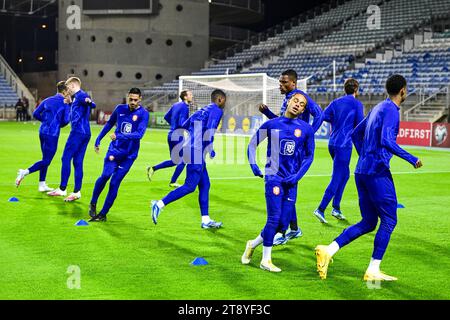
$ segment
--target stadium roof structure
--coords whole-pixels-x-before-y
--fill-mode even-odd
[[[57,14],[57,0],[0,0],[0,15],[28,16],[37,17],[42,17],[53,16]]]

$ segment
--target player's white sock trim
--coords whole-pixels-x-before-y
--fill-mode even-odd
[[[46,181],[39,181],[39,187],[46,187],[47,185],[46,186]]]
[[[208,224],[211,220],[212,219],[208,216],[210,215],[204,215],[206,216],[201,216],[202,222],[204,224]]]
[[[266,262],[271,260],[271,258],[272,246],[269,247],[263,246],[263,255],[262,260]]]
[[[372,273],[376,273],[380,272],[380,266],[381,260],[371,258],[371,260],[368,267],[367,271],[368,271]]]
[[[158,207],[159,208],[161,209],[164,208],[165,205],[163,201],[162,200],[158,200],[156,204]]]
[[[261,235],[259,234],[252,242],[252,247],[255,248],[261,244],[262,242],[263,244],[263,239]]]
[[[327,252],[332,256],[340,249],[338,243],[335,241],[334,241],[329,245],[327,247]]]
[[[24,175],[25,176],[30,174],[28,173],[30,173],[28,169],[23,170],[24,172],[23,171]]]

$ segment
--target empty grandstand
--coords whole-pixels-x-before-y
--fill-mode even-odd
[[[308,78],[308,91],[318,99],[323,107],[336,95],[335,88],[343,83],[346,77],[355,77],[360,81],[362,98],[368,108],[378,101],[384,93],[384,81],[392,73],[403,73],[408,80],[410,93],[414,96],[405,104],[403,117],[426,121],[435,121],[448,114],[448,94],[450,58],[450,44],[449,31],[424,35],[424,30],[432,29],[433,25],[438,21],[448,22],[450,17],[450,0],[419,0],[415,1],[401,0],[380,1],[372,0],[352,0],[339,3],[335,8],[328,7],[319,14],[315,9],[312,14],[290,20],[290,23],[270,29],[280,31],[267,37],[260,36],[263,40],[229,57],[212,63],[208,66],[191,75],[212,75],[244,73],[266,73],[272,77],[276,77],[285,69],[294,68],[302,78]],[[178,80],[145,91],[149,101],[155,101],[163,108],[177,98]],[[402,45],[406,39],[414,37],[421,34],[420,41],[415,41],[410,48]],[[369,17],[378,14],[378,22],[370,25]]]

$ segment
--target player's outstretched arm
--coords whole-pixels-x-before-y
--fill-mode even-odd
[[[84,99],[84,105],[87,106],[91,107],[92,109],[96,108],[96,105],[94,101],[87,95]]]
[[[324,111],[323,114],[322,120],[326,122],[332,123],[334,118],[334,104],[335,103],[331,102]]]
[[[262,172],[261,171],[256,163],[256,151],[257,147],[261,142],[267,138],[267,122],[262,125],[252,137],[249,143],[247,150],[247,155],[250,165],[252,171],[254,175],[262,178],[263,176]]]
[[[37,120],[41,122],[43,121],[42,114],[42,113],[45,109],[45,101],[44,99],[34,111],[33,113],[33,117]]]
[[[352,131],[351,133],[351,137],[353,144],[354,144],[358,154],[360,156],[363,143],[365,130],[366,128],[369,115],[361,121]]]
[[[265,115],[268,119],[272,119],[277,117],[277,115],[276,115],[269,109],[267,105],[263,104],[259,104],[258,107],[259,111]]]
[[[69,124],[70,120],[70,107],[68,104],[64,104],[64,108],[62,110],[60,117],[60,126],[61,128],[66,126]]]
[[[106,123],[97,137],[95,143],[95,150],[98,154],[100,143],[100,142],[107,133],[113,128],[117,121],[117,107],[116,107],[108,121]]]
[[[310,111],[310,113],[313,117],[313,121],[311,125],[314,133],[321,127],[323,120],[323,113],[322,109],[315,101],[308,97],[307,98],[307,107]]]
[[[381,145],[393,154],[407,161],[417,168],[416,165],[418,163],[419,159],[406,151],[399,146],[396,142],[396,127],[399,121],[399,115],[397,109],[393,112],[387,112],[383,119],[383,125],[381,135]]]

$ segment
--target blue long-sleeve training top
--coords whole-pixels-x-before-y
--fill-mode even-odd
[[[69,116],[70,106],[64,103],[64,98],[60,93],[55,95],[47,98],[42,101],[32,114],[34,118],[41,122],[39,133],[55,137],[58,137],[60,133],[60,128],[66,126],[69,122]]]
[[[192,163],[203,163],[205,152],[211,152],[213,149],[214,136],[217,128],[223,115],[223,111],[216,103],[212,103],[194,112],[183,124],[182,127],[189,131],[189,140],[185,143],[190,143],[191,153],[191,159]]]
[[[280,116],[283,116],[286,110],[289,101],[292,96],[298,93],[306,97],[307,103],[306,107],[303,113],[298,118],[308,123],[309,123],[310,116],[313,116],[313,121],[311,125],[314,133],[321,127],[322,121],[322,114],[323,112],[320,106],[307,94],[301,90],[295,89],[286,94],[281,107],[280,112]],[[274,113],[267,109],[263,114],[270,119],[277,117]]]
[[[365,119],[363,119],[353,131],[351,136],[357,150],[359,157],[355,172],[359,174],[375,175],[383,173],[390,168],[390,159],[395,155],[407,161],[413,165],[415,165],[418,159],[397,145],[396,140],[399,130],[399,107],[391,100],[388,98],[375,106]]]
[[[337,147],[348,148],[352,148],[351,131],[364,119],[363,104],[351,94],[343,96],[332,101],[323,113],[323,121],[330,122],[332,129],[328,145]]]
[[[144,135],[148,126],[149,116],[148,112],[142,106],[132,111],[127,104],[119,104],[116,108],[96,139],[95,146],[99,146],[103,137],[116,125],[115,136],[116,134],[116,140],[112,141],[109,146],[108,153],[115,154],[126,155],[130,159],[136,159],[137,157],[140,146],[140,141]]]
[[[265,166],[265,171],[266,179],[275,176],[286,178],[292,175],[297,175],[297,181],[300,180],[309,168],[313,160],[315,144],[314,139],[314,132],[310,125],[304,121],[299,119],[290,119],[284,116],[265,121],[251,139],[248,148],[247,153],[250,164],[256,164],[256,148],[264,139],[268,138],[267,153],[267,162]]]
[[[185,101],[181,101],[172,105],[172,106],[165,115],[164,118],[170,125],[170,128],[169,133],[170,133],[177,129],[181,128],[184,122],[188,119],[189,115],[189,105],[184,102]]]
[[[72,98],[71,108],[70,115],[71,131],[74,132],[89,135],[91,134],[89,121],[91,109],[95,108],[96,104],[92,101],[91,104],[85,101],[86,98],[90,98],[88,94],[82,90],[79,90]]]

